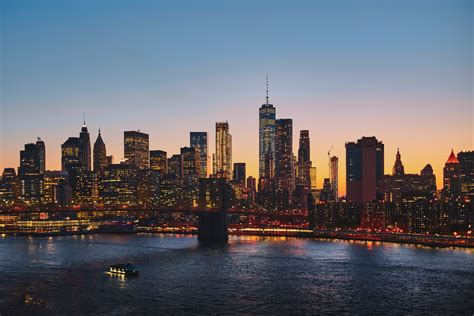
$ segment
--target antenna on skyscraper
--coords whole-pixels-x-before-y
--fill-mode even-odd
[[[86,126],[85,111],[83,114],[83,126]]]
[[[269,104],[269,100],[268,89],[268,75],[266,75],[266,104]]]

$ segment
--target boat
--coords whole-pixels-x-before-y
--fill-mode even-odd
[[[111,265],[108,271],[109,273],[118,275],[129,276],[138,276],[139,272],[137,268],[133,265],[130,263],[126,263],[128,264],[117,264]]]

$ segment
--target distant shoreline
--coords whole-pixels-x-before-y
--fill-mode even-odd
[[[382,233],[371,233],[352,231],[346,231],[342,232],[336,231],[326,231],[316,230],[312,232],[308,230],[302,230],[298,231],[292,230],[282,230],[276,231],[271,228],[264,228],[253,231],[235,231],[229,230],[229,236],[250,236],[273,237],[285,237],[300,238],[322,240],[326,239],[333,240],[382,242],[417,245],[435,248],[474,248],[474,238],[445,236],[410,234]],[[144,230],[140,229],[133,232],[111,232],[89,231],[74,232],[44,233],[0,232],[4,236],[27,236],[36,238],[41,237],[57,237],[62,236],[85,235],[137,234],[169,234],[176,235],[181,234],[192,235],[196,235],[198,231],[188,230],[171,230],[162,229]]]

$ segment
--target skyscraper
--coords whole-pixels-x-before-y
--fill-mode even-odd
[[[268,89],[268,75],[267,77],[266,103],[261,106],[259,110],[259,177],[262,178],[271,179],[274,177],[275,159],[275,151],[276,145],[275,141],[276,125],[275,121],[276,119],[276,108],[271,104],[269,104]]]
[[[166,175],[168,171],[168,167],[167,152],[162,150],[151,150],[150,153],[150,169],[157,171],[160,171],[162,175]]]
[[[297,171],[298,179],[298,184],[303,186],[305,189],[309,189],[311,187],[310,170],[312,163],[310,159],[310,145],[309,130],[301,130],[300,133],[298,155]]]
[[[42,176],[40,173],[40,159],[38,147],[32,143],[25,144],[24,149],[20,151],[20,165],[18,173],[20,185],[20,197],[24,202],[33,204],[40,203],[41,201],[43,190]]]
[[[9,205],[17,202],[18,194],[18,179],[14,168],[5,168],[2,174],[0,185],[0,205]]]
[[[46,151],[44,142],[38,137],[36,144],[37,149],[38,153],[39,165],[39,172],[40,174],[44,174],[46,170],[46,155],[45,151]]]
[[[208,171],[208,141],[207,132],[190,132],[190,147],[192,147],[199,148],[200,152],[201,173],[199,177],[203,178],[207,177]]]
[[[392,175],[403,175],[404,173],[404,168],[403,164],[401,160],[401,156],[398,147],[397,149],[396,160],[394,164]]]
[[[338,200],[338,157],[334,156],[333,155],[330,159],[330,180],[332,192],[335,201],[337,202]]]
[[[292,132],[292,119],[278,119],[276,122],[276,145],[275,158],[276,156],[275,165],[275,176],[277,183],[277,189],[282,189],[292,191],[294,188],[294,171],[293,154],[292,150],[293,146],[292,141],[293,137]]]
[[[180,149],[181,163],[181,178],[185,186],[198,186],[198,180],[201,174],[200,152],[198,147],[183,147]]]
[[[95,172],[99,172],[102,173],[107,166],[107,162],[106,147],[104,141],[102,140],[100,128],[98,134],[98,135],[96,140],[94,144],[93,155],[93,168]]]
[[[69,137],[61,146],[61,159],[62,171],[68,171],[68,166],[73,165],[80,165],[79,148],[80,147],[79,142],[79,138],[75,137]]]
[[[246,164],[244,163],[234,163],[233,174],[233,181],[241,184],[245,186],[246,176]]]
[[[180,154],[174,154],[176,155],[172,155],[168,160],[168,174],[178,180],[181,179],[181,158]]]
[[[469,196],[473,202],[474,198],[474,151],[462,151],[458,153],[457,157],[459,161],[460,165],[461,173],[461,190],[463,196]]]
[[[444,193],[449,196],[459,196],[461,193],[462,184],[461,183],[461,171],[460,164],[452,149],[451,153],[446,162],[443,170],[444,178],[443,185]]]
[[[134,166],[139,169],[145,169],[149,168],[149,135],[145,133],[138,131],[124,131],[124,156],[127,163]]]
[[[81,166],[81,168],[85,171],[90,171],[92,170],[91,161],[91,145],[90,138],[86,124],[84,119],[79,138],[79,158]]]
[[[383,193],[382,189],[384,170],[384,147],[383,143],[378,141],[375,137],[363,137],[355,143],[353,142],[346,143],[346,193],[348,201],[362,203],[370,202],[383,198]]]
[[[216,122],[216,148],[214,165],[215,169],[213,172],[215,177],[230,178],[233,170],[231,168],[232,164],[232,138],[230,133],[229,135],[229,126],[228,122]]]

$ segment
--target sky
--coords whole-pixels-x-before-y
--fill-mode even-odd
[[[278,1],[262,0],[220,1],[72,0],[68,1],[20,0],[0,0],[0,169],[19,166],[19,152],[24,145],[41,137],[46,143],[46,167],[50,170],[60,169],[60,145],[69,137],[79,135],[84,113],[93,143],[100,127],[109,154],[113,154],[116,163],[123,158],[123,130],[139,130],[150,134],[150,149],[163,149],[170,155],[189,145],[189,131],[208,131],[210,152],[214,151],[215,121],[229,121],[233,142],[233,162],[246,162],[248,175],[258,176],[258,109],[265,101],[265,76],[269,75],[269,96],[277,111],[277,118],[293,118],[294,150],[297,154],[299,129],[310,130],[312,162],[317,168],[318,187],[328,175],[328,149],[333,145],[331,154],[339,157],[339,192],[345,193],[345,143],[366,136],[375,136],[385,144],[385,173],[390,173],[399,146],[406,173],[418,173],[428,162],[434,167],[439,189],[442,184],[442,168],[452,149],[456,152],[473,149],[473,38],[474,2],[454,0],[386,0]]]

